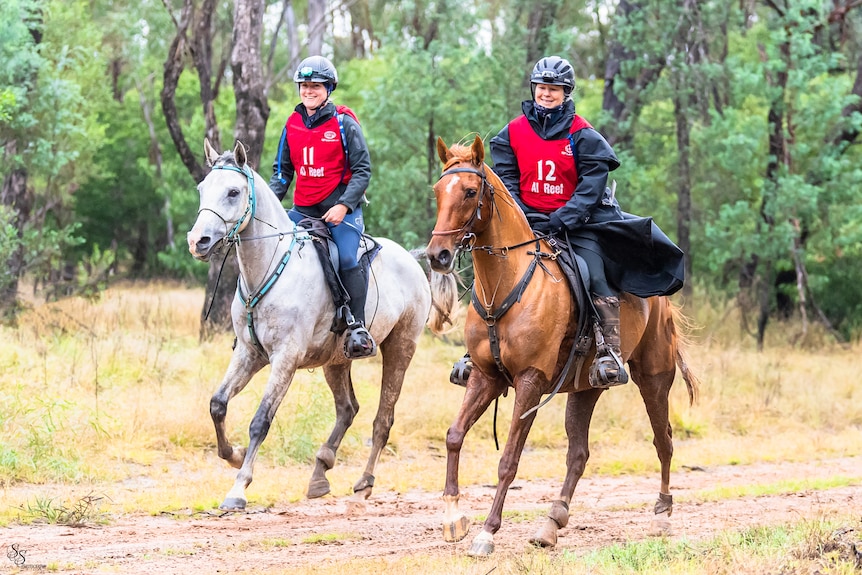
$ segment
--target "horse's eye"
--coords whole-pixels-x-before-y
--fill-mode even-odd
[[[229,198],[233,198],[238,197],[240,193],[239,189],[235,188],[232,188],[228,190],[228,196]]]
[[[466,198],[470,198],[475,197],[478,193],[476,189],[472,188],[467,188],[465,191],[465,196]]]

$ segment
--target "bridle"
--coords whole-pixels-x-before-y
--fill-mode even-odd
[[[254,219],[256,210],[256,197],[254,185],[254,178],[250,170],[245,169],[229,165],[213,165],[212,170],[221,169],[233,171],[243,174],[247,179],[249,192],[246,199],[246,209],[242,216],[235,222],[226,221],[218,212],[210,208],[204,207],[198,211],[198,216],[202,211],[207,211],[211,212],[224,222],[226,228],[233,223],[233,226],[223,239],[224,243],[236,243],[240,241],[238,234],[242,231],[250,220]]]
[[[438,183],[444,177],[450,175],[460,173],[468,173],[476,175],[480,177],[482,182],[478,197],[478,203],[475,211],[462,227],[456,229],[439,231],[435,230],[431,232],[432,236],[444,236],[455,235],[460,233],[464,234],[459,243],[459,249],[466,251],[471,251],[477,237],[470,231],[477,220],[482,221],[481,211],[484,204],[484,198],[486,191],[489,193],[492,209],[492,213],[495,204],[494,189],[493,185],[489,182],[483,167],[481,170],[470,167],[456,167],[444,171],[438,179]]]

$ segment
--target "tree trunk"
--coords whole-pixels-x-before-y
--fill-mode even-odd
[[[688,115],[688,107],[681,99],[677,90],[677,96],[674,97],[674,112],[676,123],[676,134],[678,157],[677,197],[677,243],[684,253],[684,272],[686,280],[682,289],[683,298],[690,301],[692,294],[692,263],[690,234],[691,214],[690,137],[690,125]]]
[[[13,214],[11,224],[15,227],[18,239],[23,239],[23,229],[29,218],[33,204],[33,199],[27,188],[27,181],[28,173],[22,166],[11,170],[4,179],[0,191],[0,204],[11,209]],[[18,291],[19,279],[24,270],[24,256],[23,245],[19,244],[5,263],[5,269],[0,278],[0,319],[13,323],[18,310]],[[5,165],[13,165],[17,151],[17,140],[10,140],[5,143],[3,157]]]
[[[235,0],[233,46],[231,64],[236,105],[235,138],[245,146],[249,162],[255,169],[259,169],[268,117],[270,112],[265,92],[266,85],[262,67],[261,43],[265,5],[265,0]]]
[[[639,66],[640,72],[634,76],[623,76],[622,70],[624,62],[644,57],[637,47],[624,45],[617,34],[610,45],[604,74],[603,110],[609,114],[613,120],[603,127],[603,134],[611,145],[629,149],[633,137],[632,124],[639,114],[643,105],[643,92],[658,79],[665,65],[664,58],[654,56]],[[616,13],[618,18],[628,19],[633,17],[641,7],[639,3],[620,0]]]
[[[195,23],[194,0],[184,0],[175,37],[171,44],[165,64],[164,79],[161,100],[167,126],[181,159],[196,183],[202,181],[208,171],[197,159],[203,153],[194,153],[185,138],[174,99],[179,80],[184,68],[184,60],[187,49],[191,54],[200,83],[200,97],[206,124],[204,136],[209,138],[215,149],[222,151],[213,103],[218,95],[218,90],[226,65],[223,58],[214,76],[212,72],[214,25],[215,0],[204,0],[200,13]],[[232,326],[230,306],[235,293],[239,271],[235,254],[231,249],[224,264],[217,256],[210,263],[207,285],[201,317],[200,338],[205,339],[230,330]],[[187,37],[190,27],[195,33],[190,42]],[[256,56],[259,66],[260,54],[258,49]]]
[[[323,47],[323,42],[326,29],[326,0],[308,0],[308,45],[309,55],[320,55]]]
[[[549,42],[549,28],[554,22],[561,4],[560,0],[543,0],[535,3],[529,13],[527,27],[526,55],[528,67],[532,67],[541,57],[551,55],[545,53]]]
[[[161,104],[167,127],[181,160],[191,175],[195,183],[202,181],[206,173],[203,166],[198,160],[198,155],[193,153],[184,136],[175,101],[176,90],[182,73],[184,69],[184,59],[187,48],[187,31],[193,17],[194,11],[193,0],[185,0],[179,22],[177,22],[177,32],[170,46],[164,66],[163,85],[161,93]]]

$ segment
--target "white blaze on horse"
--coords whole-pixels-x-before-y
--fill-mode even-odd
[[[246,489],[251,482],[255,458],[297,370],[321,367],[334,398],[337,422],[318,452],[307,494],[310,498],[323,496],[331,491],[325,473],[334,466],[336,453],[359,408],[350,373],[352,361],[344,357],[343,336],[330,330],[336,310],[319,257],[306,230],[294,224],[265,180],[248,165],[244,147],[238,142],[233,152],[218,153],[205,140],[204,155],[212,169],[198,187],[201,201],[197,219],[188,236],[189,251],[195,258],[207,261],[219,245],[235,243],[241,278],[231,311],[237,341],[227,372],[211,400],[210,411],[215,427],[219,456],[240,471],[220,508],[233,511],[247,507]],[[379,405],[373,426],[372,446],[365,471],[354,486],[353,502],[359,505],[370,496],[374,482],[374,470],[394,423],[394,408],[401,391],[406,372],[426,323],[434,333],[442,333],[449,314],[458,303],[455,281],[432,271],[431,283],[416,259],[394,241],[375,237],[381,248],[370,265],[366,315],[369,328],[382,354],[382,378]],[[261,402],[250,424],[248,448],[230,444],[224,425],[228,404],[267,363],[272,365]]]
[[[470,522],[458,507],[460,453],[466,434],[493,401],[512,387],[515,393],[514,408],[507,441],[499,463],[499,478],[495,498],[480,533],[475,537],[467,554],[486,557],[494,551],[493,535],[501,528],[504,499],[517,471],[519,460],[542,396],[558,392],[568,394],[564,425],[568,436],[567,471],[558,499],[553,502],[546,521],[530,541],[537,546],[552,547],[557,543],[557,531],[568,523],[570,502],[589,456],[589,424],[597,401],[604,390],[590,387],[587,370],[567,370],[576,354],[578,307],[550,244],[535,237],[526,218],[498,176],[484,162],[484,145],[478,135],[471,146],[453,145],[450,149],[438,138],[437,150],[444,170],[434,189],[437,202],[437,221],[426,251],[433,269],[445,274],[453,270],[459,253],[471,250],[474,270],[474,305],[469,308],[465,329],[465,341],[473,363],[461,408],[446,437],[448,458],[444,493],[445,511],[443,530],[446,541],[459,541],[468,535]],[[698,382],[686,365],[676,327],[678,310],[665,295],[643,298],[624,293],[621,309],[622,352],[642,396],[655,437],[654,443],[661,466],[661,480],[653,527],[654,532],[667,532],[672,509],[670,470],[673,448],[668,414],[668,396],[678,368],[686,384],[691,402],[697,397]],[[592,362],[595,343],[581,354],[581,361]]]

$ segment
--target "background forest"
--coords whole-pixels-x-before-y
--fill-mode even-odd
[[[762,345],[769,322],[795,315],[804,332],[815,322],[841,341],[859,338],[862,319],[862,222],[860,140],[862,125],[862,6],[861,0],[492,0],[386,1],[376,0],[4,0],[0,5],[0,261],[0,308],[11,323],[31,292],[52,299],[75,293],[97,293],[116,278],[177,278],[208,285],[207,298],[217,296],[213,315],[202,324],[202,335],[224,329],[235,282],[229,264],[215,294],[220,257],[210,268],[188,256],[184,237],[198,210],[196,184],[204,175],[202,144],[206,135],[219,150],[233,147],[235,138],[247,145],[254,165],[267,179],[283,123],[298,100],[291,74],[302,56],[320,52],[335,61],[341,79],[333,99],[356,110],[371,149],[373,173],[366,216],[368,232],[393,238],[411,250],[426,244],[436,211],[431,190],[440,168],[434,145],[439,135],[449,144],[476,132],[486,140],[520,112],[520,101],[529,97],[527,74],[538,57],[551,54],[566,56],[577,68],[576,108],[612,143],[623,164],[613,175],[624,210],[652,217],[688,253],[689,282],[681,299],[703,298],[739,310],[743,329]]]

